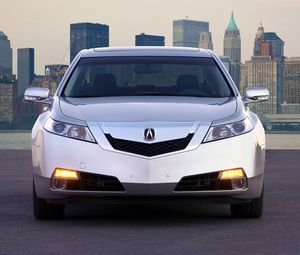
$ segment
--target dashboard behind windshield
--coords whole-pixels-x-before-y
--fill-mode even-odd
[[[63,91],[63,97],[104,97],[127,96],[179,96],[208,97],[217,98],[234,96],[225,78],[213,58],[179,57],[114,57],[106,58],[98,57],[96,58],[82,58],[77,65],[70,77]]]

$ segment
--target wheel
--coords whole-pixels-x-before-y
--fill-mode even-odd
[[[44,219],[59,219],[64,217],[65,205],[61,204],[55,204],[49,203],[44,199],[38,198],[36,194],[35,185],[33,182],[33,207],[34,215],[35,219],[39,220]]]
[[[239,218],[259,218],[262,216],[263,212],[263,204],[264,192],[264,188],[259,198],[256,198],[251,201],[252,202],[237,204],[231,204],[231,213],[232,217]]]

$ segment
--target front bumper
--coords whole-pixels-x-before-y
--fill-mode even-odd
[[[200,191],[183,191],[178,192],[174,191],[177,183],[151,184],[121,183],[126,191],[75,191],[67,190],[63,191],[59,190],[55,190],[51,188],[51,179],[39,176],[40,175],[34,175],[34,181],[36,189],[38,192],[38,196],[50,200],[63,200],[63,201],[77,197],[82,199],[91,197],[98,198],[102,198],[109,197],[113,198],[120,197],[194,197],[213,200],[218,197],[218,201],[224,201],[225,203],[230,199],[235,200],[256,198],[261,194],[263,183],[263,175],[258,176],[248,179],[248,185],[247,189],[241,190]]]
[[[33,153],[34,179],[38,197],[46,199],[64,199],[74,197],[115,197],[142,196],[203,197],[215,197],[243,199],[250,199],[258,197],[261,193],[263,185],[265,150],[264,140],[261,135],[261,131],[257,127],[249,133],[240,136],[209,143],[201,144],[193,150],[178,152],[153,158],[146,158],[114,151],[109,151],[102,148],[97,144],[79,141],[51,134],[44,130],[38,131],[38,137],[34,138]],[[113,176],[119,179],[125,190],[121,192],[77,191],[59,191],[51,189],[51,177],[55,168],[59,167],[90,173]],[[246,190],[206,191],[194,191],[174,192],[175,187],[182,177],[237,168],[243,168],[248,179],[248,186]]]

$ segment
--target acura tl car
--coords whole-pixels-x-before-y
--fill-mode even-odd
[[[147,199],[190,200],[195,204],[201,201],[230,204],[232,217],[258,218],[262,215],[265,159],[265,136],[263,127],[257,116],[248,109],[248,103],[268,100],[269,92],[264,88],[247,88],[242,97],[225,67],[215,53],[209,50],[190,48],[152,47],[129,47],[125,48],[107,48],[82,50],[72,62],[53,97],[49,96],[49,90],[45,88],[28,88],[25,93],[25,100],[41,103],[47,105],[36,121],[32,131],[33,193],[34,215],[36,219],[60,218],[64,216],[65,205],[74,202],[99,201],[112,198],[116,203],[132,198],[138,198],[147,203]]]

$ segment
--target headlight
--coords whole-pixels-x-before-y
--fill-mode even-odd
[[[242,121],[237,122],[219,126],[212,126],[204,140],[204,142],[208,142],[223,139],[232,137],[243,134],[249,132],[253,129],[253,126],[251,122],[248,118],[247,118]]]
[[[88,128],[89,127],[65,123],[53,120],[54,119],[49,118],[46,123],[44,127],[47,131],[51,132],[51,133],[67,137],[75,139],[82,140],[90,142],[95,142],[95,141]]]

